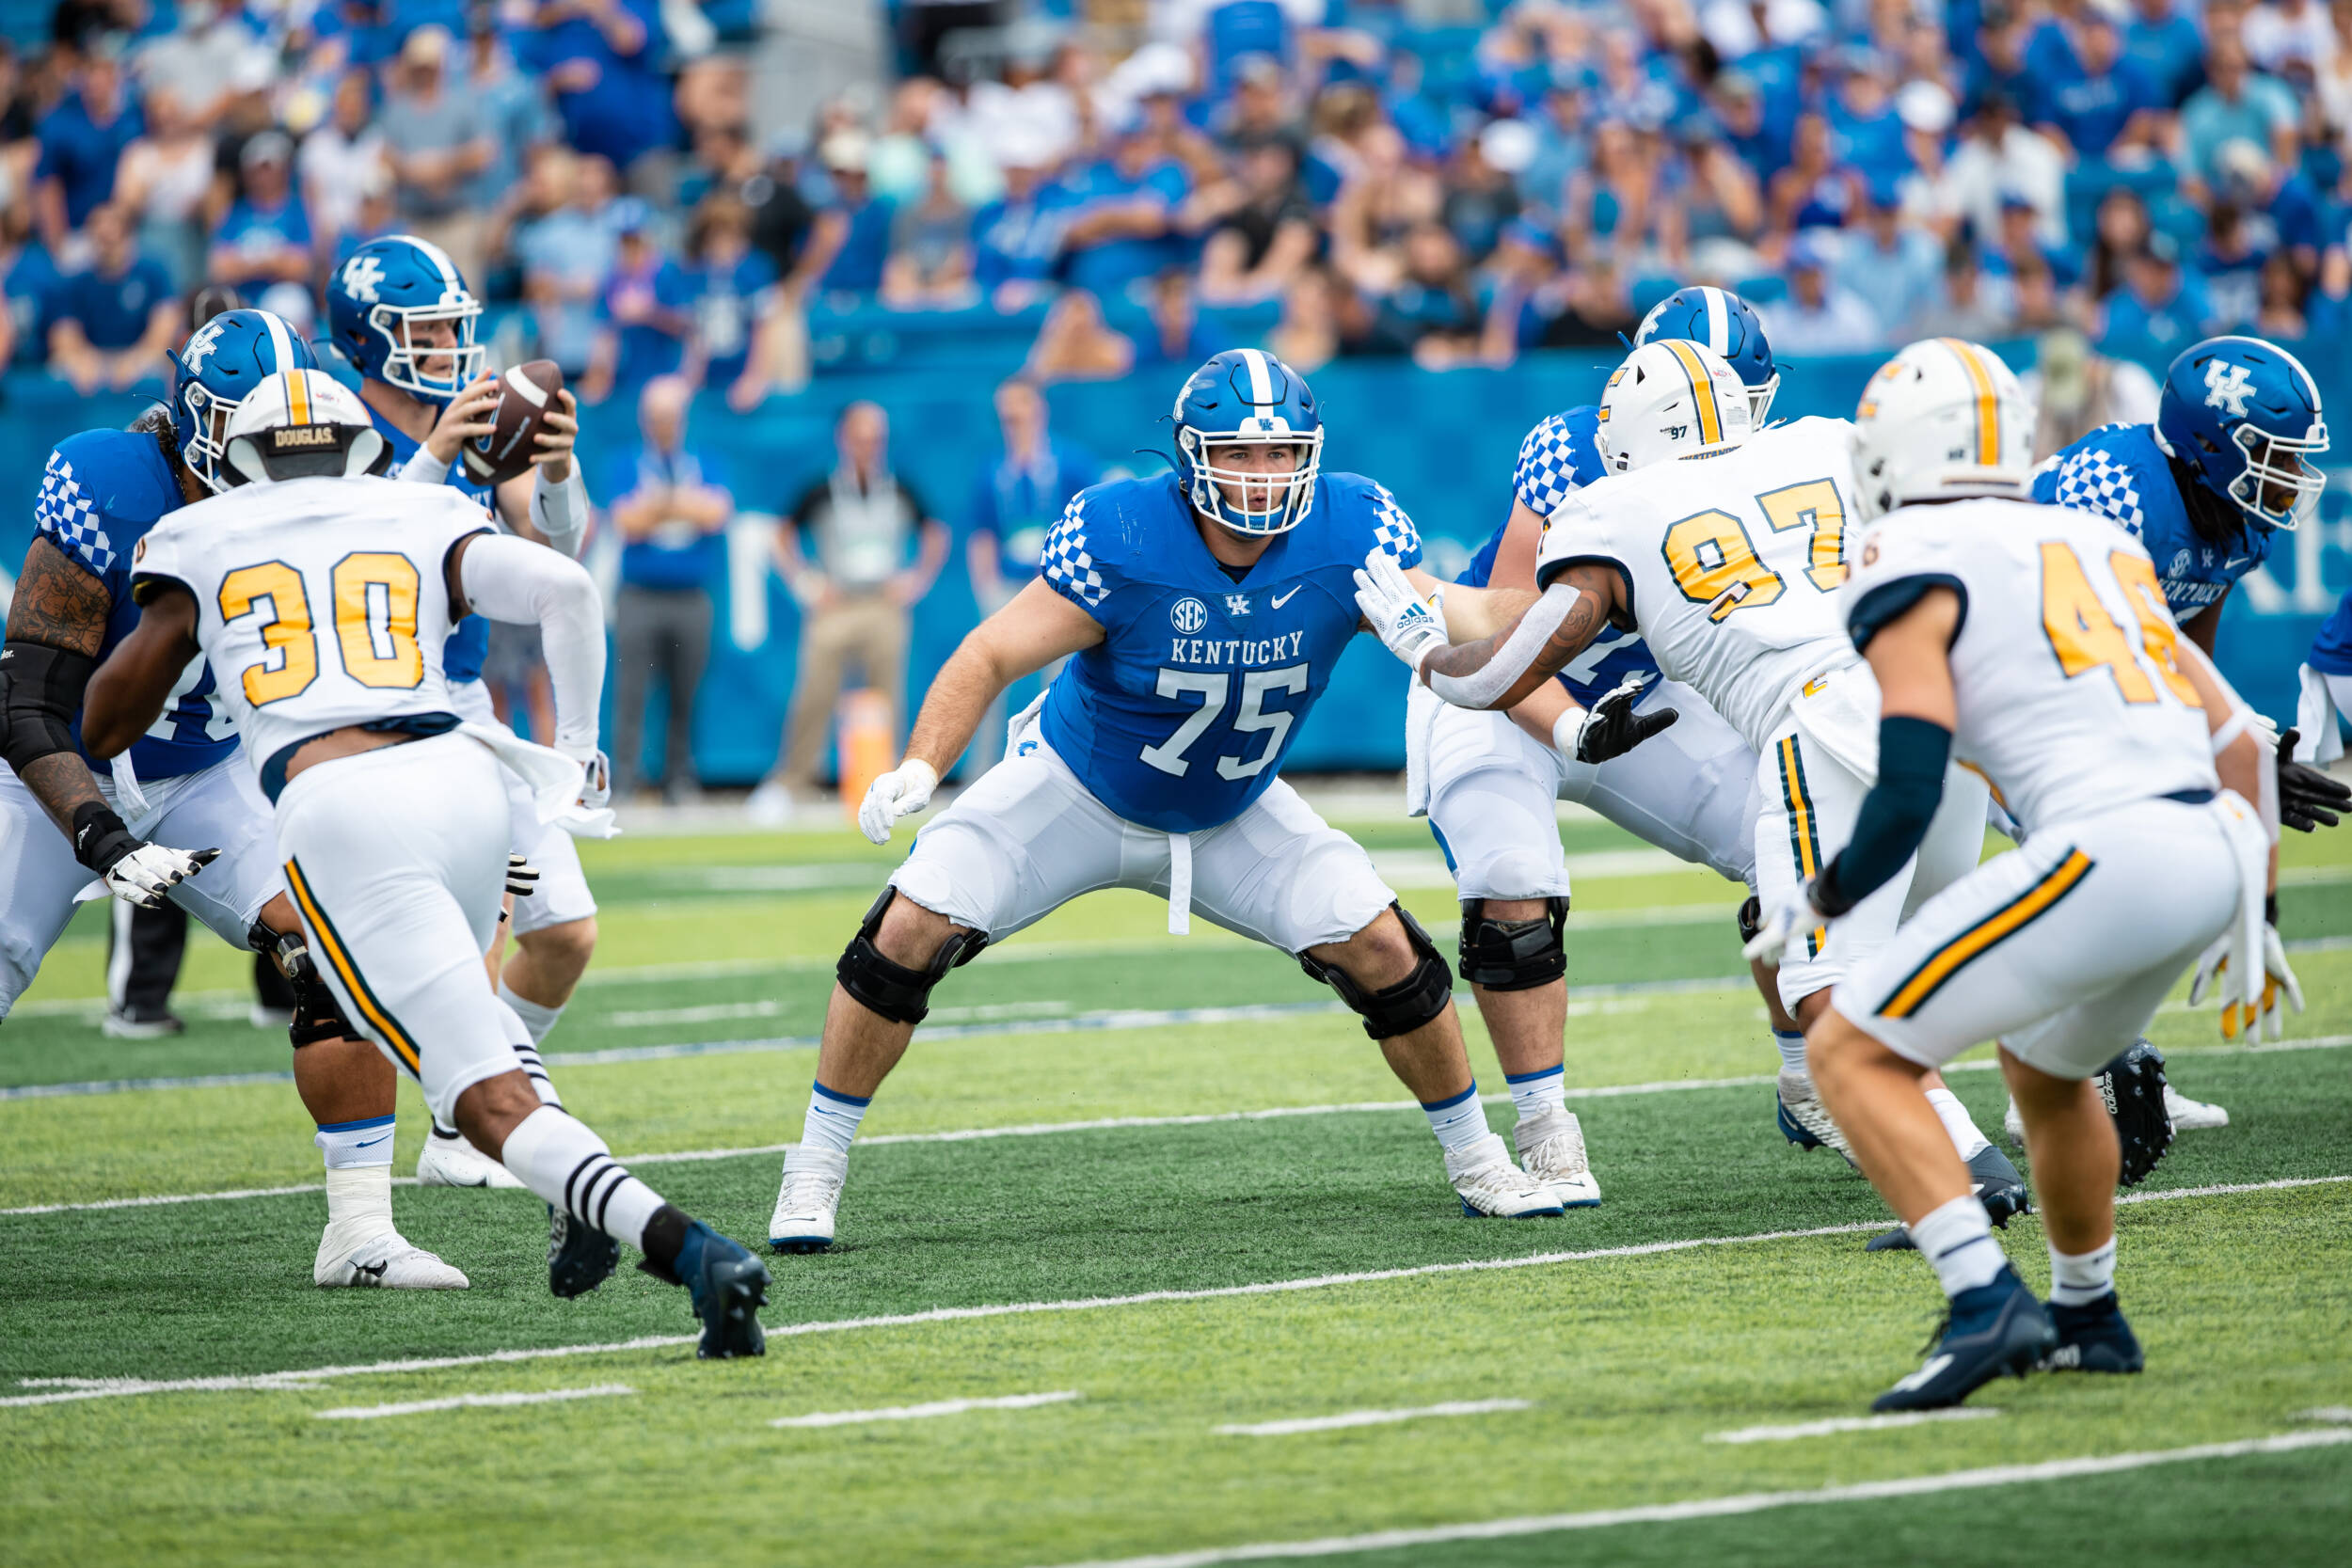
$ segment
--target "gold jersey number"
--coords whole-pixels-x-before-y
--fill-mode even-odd
[[[1678,521],[1666,531],[1661,551],[1678,588],[1689,601],[1708,606],[1708,620],[1718,625],[1737,610],[1761,608],[1776,602],[1787,590],[1784,578],[1763,562],[1744,520],[1727,511],[1712,508]],[[1834,481],[1820,478],[1762,493],[1755,500],[1774,534],[1802,529],[1810,534],[1805,578],[1820,592],[1835,592],[1850,571],[1845,559],[1845,509]]]
[[[2097,669],[2108,670],[2123,701],[2135,705],[2157,702],[2158,694],[2122,626],[2117,623],[2092,587],[2079,555],[2065,542],[2046,541],[2041,545],[2044,629],[2063,673],[2071,679]],[[2177,631],[2168,613],[2152,562],[2132,551],[2117,550],[2108,556],[2109,570],[2132,608],[2140,633],[2139,651],[2171,692],[2187,707],[2202,708],[2196,689],[2178,666]]]
[[[374,689],[412,689],[421,683],[424,665],[417,637],[420,571],[406,556],[388,552],[355,552],[337,563],[329,577],[337,650],[345,672],[358,683]],[[231,571],[223,580],[216,597],[224,623],[266,613],[259,628],[267,657],[246,669],[241,681],[247,702],[256,708],[300,694],[316,679],[320,661],[320,642],[301,574],[281,561]]]

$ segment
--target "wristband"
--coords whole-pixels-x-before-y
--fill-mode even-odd
[[[72,836],[76,861],[102,879],[114,865],[140,846],[141,841],[132,834],[119,816],[102,800],[87,800],[73,813]]]
[[[2278,927],[2280,916],[2278,895],[2274,891],[2266,894],[2265,901],[2265,924],[2274,928]]]

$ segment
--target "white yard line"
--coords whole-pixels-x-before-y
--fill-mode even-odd
[[[1906,1497],[2121,1473],[2174,1464],[2289,1452],[2352,1443],[2352,1429],[2328,1429],[2172,1449],[2082,1457],[1782,1492],[1754,1493],[1647,1506],[1499,1519],[1319,1539],[1264,1543],[1071,1564],[1067,1568],[1210,1568],[1216,1564],[1263,1560],[1315,1558],[1632,1525],[1740,1516],[1794,1506]]]
[[[1352,1411],[1329,1416],[1287,1419],[1251,1424],[1222,1425],[1215,1429],[1219,1434],[1248,1436],[1280,1436],[1406,1422],[1426,1418],[1456,1418],[1494,1413],[1521,1411],[1533,1408],[1532,1402],[1522,1399],[1498,1399],[1482,1401],[1454,1402],[1411,1408]]]
[[[1783,1425],[1762,1425],[1708,1434],[1705,1442],[1738,1445],[1792,1440],[1823,1435],[1906,1427],[1929,1422],[1992,1418],[2002,1414],[1996,1407],[1959,1406],[1950,1408],[1857,1418],[1839,1418]]]
[[[776,1325],[767,1330],[771,1338],[1184,1302],[1284,1294],[1402,1279],[1486,1273],[1663,1255],[1709,1248],[1832,1237],[1883,1230],[1883,1219],[1842,1225],[1716,1237],[1676,1239],[1585,1250],[1419,1265],[1212,1288],[1155,1291],[1123,1295],[935,1308],[921,1311]],[[45,1389],[40,1393],[0,1397],[0,1408],[148,1394],[299,1388],[322,1380],[362,1375],[390,1374],[674,1348],[694,1343],[695,1336],[654,1336],[601,1344],[530,1347],[440,1357],[421,1357],[244,1375],[167,1380],[54,1378],[19,1379],[20,1386]],[[2118,1207],[2352,1183],[2351,1174],[2130,1194],[2118,1198]]]
[[[603,1397],[634,1395],[638,1390],[626,1385],[607,1384],[570,1389],[469,1394],[430,1400],[367,1406],[336,1407],[313,1413],[320,1419],[371,1419],[465,1408],[500,1408],[559,1402]]]
[[[770,1426],[782,1429],[820,1428],[873,1422],[924,1419],[986,1410],[1016,1410],[1077,1401],[1083,1396],[1076,1390],[941,1401],[905,1406],[819,1413],[771,1419]]]

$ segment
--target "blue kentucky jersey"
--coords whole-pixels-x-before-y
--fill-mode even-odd
[[[1165,832],[1188,832],[1217,827],[1243,813],[1272,784],[1296,730],[1359,627],[1353,576],[1375,546],[1409,567],[1422,562],[1421,543],[1413,525],[1383,487],[1356,474],[1327,473],[1318,481],[1311,507],[1297,527],[1280,534],[1237,583],[1212,558],[1173,474],[1098,484],[1073,498],[1048,536],[1041,562],[1043,579],[1105,627],[1105,639],[1070,660],[1050,689],[1041,718],[1043,737],[1098,799],[1123,818]]]
[[[484,617],[470,614],[457,624],[443,645],[443,665],[446,677],[453,683],[479,681],[487,650],[490,625]],[[394,474],[421,449],[421,444],[396,428],[371,405],[370,415],[392,450]],[[462,463],[453,465],[445,483],[483,504],[492,515],[492,525],[497,526],[494,490],[465,480]]]
[[[161,517],[184,504],[175,471],[153,433],[94,429],[67,437],[50,453],[36,503],[35,531],[102,582],[111,606],[100,654],[101,660],[136,626],[142,614],[128,590],[134,553],[146,533]],[[178,679],[162,717],[129,750],[131,765],[144,778],[167,778],[198,771],[227,759],[239,744],[234,720],[215,699],[215,676],[208,664],[199,657]],[[102,774],[107,765],[89,759]]]
[[[1524,438],[1514,471],[1513,487],[1516,499],[1539,518],[1547,518],[1576,491],[1605,476],[1596,441],[1598,409],[1583,405],[1546,418]],[[1640,636],[1607,626],[1557,677],[1581,705],[1589,706],[1631,674],[1657,674],[1659,668]],[[1457,581],[1465,586],[1486,588],[1508,524],[1507,517],[1480,547]]]
[[[2272,545],[2270,531],[2248,529],[2225,546],[2204,541],[2193,527],[2169,462],[2152,425],[2118,423],[2100,427],[2051,457],[2033,476],[2033,499],[2106,515],[2140,541],[2155,563],[2169,610],[2183,622],[2219,600],[2236,581],[2263,563]]]
[[[2313,670],[2328,674],[2342,675],[2352,674],[2352,593],[2347,593],[2317,634],[2307,660]]]

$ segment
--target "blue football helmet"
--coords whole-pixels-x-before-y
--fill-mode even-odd
[[[1303,377],[1272,355],[1256,348],[1220,352],[1194,372],[1179,391],[1174,406],[1177,475],[1193,507],[1235,533],[1263,536],[1285,532],[1306,518],[1311,507],[1318,478],[1323,432],[1318,403]],[[1217,467],[1209,460],[1212,450],[1220,446],[1285,444],[1295,448],[1295,467],[1285,474]]]
[[[2329,448],[2318,389],[2306,369],[2287,351],[2264,340],[2235,335],[2207,339],[2184,351],[2169,368],[2162,391],[2156,435],[2167,451],[2187,466],[2205,487],[2233,503],[2255,529],[2294,529],[2315,513],[2326,475],[2305,458]]]
[[[1645,317],[1631,343],[1635,349],[1660,340],[1683,340],[1706,345],[1729,363],[1748,389],[1752,430],[1762,430],[1781,380],[1759,316],[1742,298],[1725,290],[1706,285],[1682,288],[1653,308]]]
[[[386,382],[429,403],[445,404],[482,372],[487,348],[474,341],[481,306],[448,256],[438,246],[412,236],[392,235],[367,242],[335,270],[326,289],[332,340],[365,379]],[[416,341],[420,327],[444,323],[452,328],[450,343],[423,343]],[[448,368],[439,374],[427,368],[437,363]]]
[[[316,369],[317,361],[308,343],[280,316],[257,309],[237,309],[215,314],[192,333],[173,362],[170,407],[175,441],[183,463],[213,491],[221,491],[229,483],[220,470],[229,421],[245,399],[267,377],[284,371]]]

